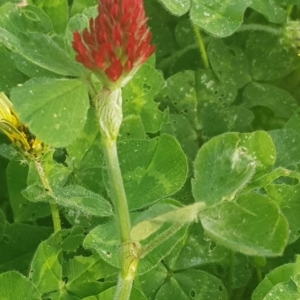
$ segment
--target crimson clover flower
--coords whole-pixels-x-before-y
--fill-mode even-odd
[[[81,35],[77,30],[73,34],[73,40],[72,45],[77,54],[75,59],[80,63],[97,74],[101,79],[104,86],[124,86],[130,79],[140,66],[154,51],[155,47],[150,44],[152,36],[146,24],[147,20],[142,0],[99,0],[98,9],[98,14],[95,19],[91,18],[89,22],[89,29],[84,29]]]

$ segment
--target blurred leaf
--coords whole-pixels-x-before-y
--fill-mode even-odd
[[[179,2],[180,1],[166,0],[159,0],[172,14],[180,16],[184,14],[189,10],[190,6],[190,1],[192,0],[182,0]]]
[[[297,185],[275,184],[267,185],[266,189],[268,196],[277,202],[280,209],[283,214],[286,218],[289,224],[289,243],[295,242],[300,236],[300,222],[299,218],[300,204],[299,200],[300,186],[299,182]]]
[[[243,14],[247,7],[251,4],[251,0],[241,0],[237,1],[231,0],[222,0],[222,2],[215,0],[192,0],[192,4],[191,8],[190,15],[192,22],[196,25],[213,36],[220,37],[225,37],[230,35],[234,33],[239,27],[243,21]]]
[[[27,274],[34,253],[40,242],[48,238],[52,231],[52,228],[48,228],[44,227],[34,226],[22,223],[16,223],[12,224],[6,224],[3,238],[0,242],[0,250],[1,254],[0,259],[0,271],[3,272],[11,270],[17,270],[23,274]]]
[[[37,289],[34,285],[30,280],[19,273],[14,271],[10,271],[12,272],[8,272],[0,274],[1,289],[0,290],[0,299],[9,299],[20,300],[25,299],[36,300],[40,300],[41,296]]]
[[[225,288],[221,280],[203,271],[199,270],[193,270],[189,270],[172,274],[170,280],[166,281],[164,285],[160,288],[155,298],[156,300],[175,299],[193,299],[193,298],[201,300],[214,300],[218,299],[223,300],[227,300],[227,293]]]
[[[287,18],[287,14],[285,10],[279,5],[276,5],[273,0],[252,0],[251,8],[252,8],[257,11],[264,15],[268,20],[269,21],[273,23],[283,23],[285,22]]]
[[[118,141],[122,141],[128,139],[145,139],[146,135],[144,127],[141,121],[140,117],[134,115],[130,115],[123,119],[120,130],[118,138]]]
[[[107,284],[111,286],[114,283],[106,283],[105,278],[118,272],[118,270],[107,263],[100,258],[97,254],[92,254],[94,255],[88,257],[80,256],[76,256],[68,261],[65,267],[64,274],[68,277],[68,281],[66,285],[66,289],[71,293],[80,297],[80,299],[91,295],[95,295],[107,288]]]
[[[165,118],[165,114],[157,109],[157,104],[153,100],[156,94],[160,91],[164,84],[163,76],[157,71],[149,64],[144,64],[137,72],[133,78],[126,86],[122,92],[123,104],[123,112],[125,117],[129,115],[136,115],[140,117],[146,132],[154,133],[160,130],[160,128]]]
[[[7,178],[8,191],[9,191],[10,204],[12,208],[15,223],[16,222],[26,222],[38,219],[39,218],[47,216],[50,214],[50,207],[48,203],[31,203],[22,195],[22,191],[27,187],[27,181],[28,167],[24,166],[21,166],[20,161],[15,160],[11,160],[6,170]],[[18,178],[18,180],[15,179]]]
[[[43,10],[33,5],[29,5],[18,7],[11,2],[13,1],[8,1],[6,4],[0,7],[0,27],[4,28],[13,34],[17,35],[26,29],[27,32],[38,32],[48,34],[52,32],[53,28],[51,20],[43,11]],[[20,2],[20,0],[17,1]]]
[[[177,252],[173,251],[165,260],[170,268],[174,270],[178,270],[187,269],[204,266],[210,263],[217,263],[225,259],[229,255],[229,251],[221,245],[218,245],[207,236],[205,234],[203,228],[200,223],[194,223],[190,227],[189,233],[186,239]]]
[[[43,9],[44,12],[48,15],[52,22],[54,29],[57,33],[64,33],[66,26],[68,18],[68,1],[66,0],[32,0],[34,4]]]
[[[28,81],[22,86],[13,89],[11,95],[11,100],[22,122],[26,124],[30,127],[31,132],[44,142],[49,145],[56,147],[63,147],[69,145],[73,140],[77,138],[85,123],[87,111],[89,107],[89,100],[86,86],[82,81],[74,79],[55,79],[39,78]]]
[[[109,202],[99,195],[87,190],[80,186],[70,185],[63,188],[53,187],[53,193],[55,197],[54,199],[47,194],[41,186],[37,184],[32,184],[34,185],[29,186],[23,191],[23,195],[29,200],[33,202],[44,202],[48,203],[53,201],[60,206],[84,215],[89,215],[100,216],[105,217],[113,215],[112,207]]]
[[[284,128],[288,129],[292,129],[293,130],[299,134],[300,134],[300,111],[298,108],[291,117],[285,124]]]
[[[6,223],[5,218],[5,216],[2,210],[0,210],[0,240],[1,242],[4,233],[6,224],[4,223]]]
[[[255,106],[264,106],[270,108],[274,112],[275,116],[286,118],[290,118],[293,114],[296,108],[297,108],[297,104],[295,100],[288,92],[284,90],[268,84],[258,83],[250,83],[244,90],[243,94],[243,98],[244,106],[248,108],[251,108]]]
[[[0,46],[0,68],[2,71],[0,74],[0,91],[2,91],[8,94],[11,88],[16,85],[24,82],[25,79],[23,74],[16,67],[13,55],[7,51],[6,51],[4,47]]]
[[[300,268],[300,263],[296,262],[282,265],[273,270],[268,274],[265,277],[256,288],[252,295],[252,300],[269,300],[273,299],[280,300],[296,299],[300,296],[297,285],[298,287]]]
[[[78,14],[82,13],[85,8],[92,6],[97,4],[97,0],[74,0],[72,5],[70,15],[71,17],[77,14]]]
[[[87,119],[83,129],[75,140],[66,148],[70,159],[68,162],[72,168],[72,172],[70,180],[70,184],[75,185],[80,185],[92,191],[103,195],[105,190],[104,184],[102,177],[104,160],[101,147],[99,130],[94,109],[90,108],[88,112]]]
[[[195,73],[192,71],[187,70],[187,71],[180,72],[168,78],[165,85],[158,95],[158,100],[163,108],[167,106],[171,113],[175,115],[180,115],[186,118],[189,122],[193,128],[198,128],[197,111],[197,102],[195,90]],[[176,88],[180,86],[179,90]]]
[[[251,79],[248,68],[248,62],[246,57],[244,53],[238,48],[227,47],[220,39],[213,39],[208,46],[207,53],[213,70],[217,76],[222,82],[228,86],[232,85],[238,89],[246,85]]]
[[[274,166],[277,167],[283,167],[287,168],[291,166],[295,166],[294,167],[300,163],[300,134],[299,134],[293,130],[289,129],[281,129],[277,130],[273,130],[269,132],[270,136],[271,136],[275,146],[276,150],[276,160]]]
[[[39,246],[34,255],[30,268],[29,277],[42,295],[59,290],[63,288],[64,284],[62,280],[62,267],[59,260],[59,256],[61,251],[62,236],[62,232],[58,232],[52,235],[45,241],[41,242]],[[67,232],[65,230],[63,233]]]
[[[84,300],[112,300],[115,294],[116,287],[112,287],[97,295],[81,299]],[[147,299],[137,288],[133,287],[131,292],[129,300],[147,300]]]
[[[255,81],[269,81],[281,78],[289,73],[299,65],[299,61],[296,54],[292,51],[287,51],[283,48],[279,42],[278,36],[269,33],[258,31],[253,31],[250,35],[246,43],[246,47],[245,51],[249,61],[250,73]]]

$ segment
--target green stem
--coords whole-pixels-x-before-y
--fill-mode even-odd
[[[130,219],[127,201],[124,187],[117,153],[116,140],[110,140],[102,139],[102,146],[106,163],[107,163],[107,170],[109,175],[111,195],[114,206],[116,213],[119,228],[120,238],[122,243],[128,243],[130,240],[130,232],[131,228]]]
[[[203,63],[205,68],[208,69],[209,69],[209,63],[207,55],[203,41],[202,36],[201,36],[199,28],[195,25],[194,24],[192,25],[195,35],[196,39],[200,52]]]
[[[245,24],[241,25],[237,31],[237,32],[248,31],[262,31],[270,33],[274,35],[278,35],[279,34],[279,30],[275,28],[269,26],[258,24]]]
[[[117,300],[129,300],[131,289],[139,261],[140,245],[132,241],[130,236],[131,228],[130,216],[118,157],[117,150],[117,139],[123,116],[122,113],[122,92],[120,88],[112,89],[104,88],[94,99],[95,106],[97,114],[100,133],[101,133],[102,147],[106,163],[109,180],[111,198],[114,206],[117,224],[120,237],[119,260],[121,268],[117,288],[114,299]]]
[[[45,191],[54,199],[55,197],[53,193],[52,189],[50,185],[47,177],[44,171],[44,169],[40,161],[38,160],[34,160],[35,167],[40,178],[40,179]],[[61,230],[61,224],[60,220],[59,211],[55,203],[50,202],[50,206],[53,223],[54,231],[55,233]]]
[[[102,138],[102,146],[107,166],[110,184],[111,197],[114,205],[120,237],[121,243],[119,250],[119,259],[121,267],[121,272],[119,278],[116,292],[113,300],[128,300],[130,297],[131,290],[137,267],[139,259],[139,250],[136,244],[131,241],[130,235],[131,227],[129,211],[119,163],[117,152],[116,140]]]
[[[117,289],[114,298],[114,300],[126,300],[130,299],[130,296],[132,287],[133,279],[131,280],[124,280],[120,275],[118,282]]]

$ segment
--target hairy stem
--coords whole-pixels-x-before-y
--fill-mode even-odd
[[[237,32],[248,31],[262,31],[270,33],[274,35],[278,35],[279,34],[279,30],[275,28],[268,26],[260,24],[243,24],[245,25],[241,25],[237,31]]]
[[[128,208],[126,196],[121,173],[117,152],[116,141],[108,140],[103,139],[102,142],[102,146],[106,163],[110,182],[110,186],[111,196],[114,206],[116,213],[117,220],[119,228],[120,238],[122,243],[130,242],[130,233],[131,227]]]
[[[45,191],[54,199],[55,197],[53,193],[52,189],[50,185],[47,177],[44,171],[44,169],[40,161],[38,160],[34,160],[35,167]],[[61,230],[61,224],[60,220],[59,211],[55,203],[50,202],[51,213],[53,222],[54,232],[59,232],[57,231]]]
[[[209,69],[209,63],[207,55],[203,41],[199,28],[195,25],[194,24],[192,25],[195,35],[196,39],[200,52],[203,63],[205,68],[208,69]]]
[[[121,89],[110,90],[104,88],[94,99],[98,120],[102,143],[102,147],[106,163],[109,180],[111,198],[114,206],[118,229],[120,237],[119,258],[121,268],[116,292],[113,300],[129,300],[132,286],[139,260],[139,255],[140,245],[132,241],[130,236],[131,226],[130,218],[126,195],[121,172],[117,151],[117,139],[122,120],[122,98]]]

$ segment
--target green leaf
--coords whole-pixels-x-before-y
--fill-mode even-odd
[[[168,0],[159,0],[166,8],[169,12],[177,16],[180,16],[186,13],[189,9],[191,0],[182,0],[178,1]]]
[[[49,145],[56,147],[64,147],[71,143],[79,134],[82,129],[86,120],[86,116],[89,105],[89,100],[86,86],[82,81],[74,79],[52,79],[41,78],[28,81],[22,86],[13,89],[11,95],[11,99],[22,122],[26,124],[30,127],[31,132],[44,142]]]
[[[77,77],[83,75],[85,71],[78,63],[74,60],[47,35],[40,33],[18,33],[18,37],[14,35],[2,28],[0,28],[0,43],[6,46],[9,50],[22,56],[26,59],[40,67],[44,68],[54,73],[67,76],[73,76]]]
[[[7,51],[6,51],[4,47],[0,46],[0,68],[3,72],[0,72],[0,90],[8,94],[11,88],[16,85],[23,82],[25,79],[23,75],[17,68],[15,64],[13,55]]]
[[[293,243],[299,238],[300,234],[300,224],[299,215],[300,207],[299,198],[300,188],[300,184],[295,185],[277,184],[272,184],[265,187],[268,196],[278,203],[278,205],[281,211],[286,218],[289,224],[289,243]]]
[[[62,280],[62,267],[60,263],[59,256],[62,250],[62,235],[66,233],[67,229],[57,233],[50,236],[47,240],[42,242],[37,249],[34,256],[30,267],[29,278],[35,285],[38,289],[41,294],[45,294],[59,290],[61,290],[64,284]]]
[[[21,223],[16,223],[12,224],[6,224],[3,238],[0,242],[0,271],[3,272],[10,270],[17,270],[25,274],[27,274],[33,255],[40,242],[48,238],[52,231],[52,228],[41,227],[37,226],[32,226],[27,224]]]
[[[244,86],[251,81],[251,77],[249,73],[248,66],[248,62],[246,57],[244,53],[238,48],[228,47],[224,44],[222,40],[218,39],[213,39],[209,44],[207,49],[207,53],[213,70],[217,76],[222,82],[228,86],[233,85],[238,89]]]
[[[5,216],[2,210],[0,210],[0,240],[1,242],[4,233],[6,224],[4,223],[6,223],[5,218]]]
[[[27,181],[28,167],[20,165],[20,161],[12,160],[8,165],[6,172],[7,178],[7,183],[11,207],[13,212],[13,217],[15,222],[26,222],[38,219],[50,215],[50,208],[48,203],[32,203],[27,200],[21,193],[27,186]],[[18,178],[18,180],[15,179]]]
[[[176,41],[181,48],[189,47],[194,44],[195,44],[195,33],[193,30],[193,28],[189,19],[183,19],[178,22],[174,32],[176,40]]]
[[[299,276],[300,270],[300,264],[298,261],[295,263],[284,264],[276,268],[269,273],[265,277],[255,289],[252,295],[252,300],[269,300],[273,299],[280,300],[297,299],[299,296],[298,288],[295,287],[295,282],[298,286],[298,280],[293,280]],[[288,298],[282,298],[285,294]],[[274,298],[271,297],[273,293]]]
[[[85,215],[88,215],[105,217],[113,215],[112,207],[109,202],[99,195],[87,190],[81,186],[69,185],[63,188],[53,187],[53,193],[56,198],[53,199],[47,194],[41,186],[37,184],[33,184],[25,189],[22,194],[29,200],[33,202],[37,202],[39,201],[48,203],[54,201],[58,205],[62,207],[66,208],[70,211],[74,211],[75,214],[78,213]]]
[[[190,13],[190,17],[193,23],[198,26],[205,31],[214,36],[219,37],[225,37],[230,35],[234,33],[239,27],[243,21],[243,14],[247,7],[251,4],[251,0],[241,0],[237,1],[231,0],[222,0],[222,3],[218,0],[192,0],[192,4]]]
[[[232,286],[232,289],[237,289],[246,287],[252,275],[251,265],[248,261],[248,257],[239,253],[236,252],[231,254],[231,263],[232,265],[228,268],[232,268],[231,269],[227,271],[230,272],[231,278],[230,278]]]
[[[292,117],[285,123],[284,128],[288,129],[292,129],[293,130],[299,134],[300,134],[300,111],[298,108],[294,113]]]
[[[14,271],[1,274],[0,275],[1,288],[0,291],[0,299],[7,300],[5,299],[23,300],[27,299],[34,300],[41,300],[41,296],[37,289],[31,281],[19,273]]]
[[[203,271],[199,270],[188,270],[183,272],[174,273],[172,277],[161,287],[156,295],[155,300],[176,299],[193,299],[193,298],[201,300],[214,300],[218,299],[223,300],[227,300],[227,293],[222,281],[218,278]]]
[[[109,300],[113,299],[114,295],[115,295],[116,287],[112,287],[97,295],[81,299],[84,300]],[[138,288],[133,287],[131,291],[130,297],[129,300],[147,300],[147,298],[143,295],[144,294],[137,289]]]
[[[85,8],[96,5],[97,4],[97,0],[74,0],[72,5],[70,15],[71,17],[77,14],[78,14],[82,13]]]
[[[66,0],[33,0],[33,3],[37,4],[50,18],[52,22],[54,29],[57,33],[64,33],[66,26],[68,18],[68,1]]]
[[[278,36],[263,32],[253,31],[250,35],[246,43],[246,47],[245,51],[249,61],[250,73],[255,81],[269,81],[277,79],[282,77],[288,74],[293,70],[299,66],[299,61],[296,55],[293,50],[287,51],[283,48],[279,42]]]
[[[199,148],[197,140],[197,132],[193,129],[191,124],[185,116],[176,114],[169,114],[169,124],[163,124],[161,131],[161,133],[166,133],[176,137],[189,161],[189,170],[191,170],[194,159]]]
[[[220,244],[225,246],[231,249],[248,255],[267,256],[273,256],[282,255],[284,249],[286,245],[288,237],[288,224],[286,219],[280,212],[276,203],[266,196],[258,193],[251,192],[247,194],[241,195],[234,201],[228,201],[222,202],[200,213],[201,222],[207,234]]]
[[[118,143],[119,157],[129,208],[132,210],[144,207],[174,193],[180,189],[186,180],[187,172],[187,163],[186,158],[177,141],[172,137],[168,135],[163,135],[158,138],[150,140],[129,140]],[[134,153],[134,157],[128,155],[128,153]]]
[[[217,103],[221,106],[227,106],[232,103],[235,99],[237,92],[237,88],[233,85],[228,85],[220,81],[212,70],[198,70],[195,74],[195,80],[196,92],[198,103],[198,110],[200,111],[206,106],[210,103]]]
[[[186,118],[194,129],[199,127],[197,117],[197,102],[195,90],[194,88],[195,84],[195,72],[187,70],[187,71],[180,72],[168,78],[165,85],[158,95],[158,100],[164,108],[168,108],[172,114],[180,115]],[[177,89],[178,85],[181,89]]]
[[[105,187],[102,177],[104,159],[103,157],[100,140],[100,135],[96,118],[95,109],[90,108],[88,112],[87,121],[78,137],[66,148],[70,159],[68,162],[73,171],[70,180],[70,184],[75,185],[80,185],[96,193],[104,195]]]
[[[65,184],[69,176],[70,176],[71,170],[64,165],[56,162],[53,159],[54,151],[51,151],[46,154],[40,159],[40,162],[44,170],[45,174],[49,181],[51,187],[63,187]],[[29,166],[29,168],[27,181],[27,185],[29,186],[36,183],[40,184],[41,182],[34,163],[30,161]]]
[[[275,160],[276,154],[277,156],[276,148],[270,135],[263,131],[256,131],[250,134],[239,134],[240,141],[239,145],[246,148],[254,159],[255,161],[255,174],[253,179],[258,178],[270,171],[271,171],[274,166]]]
[[[88,296],[97,294],[104,290],[107,285],[104,279],[108,277],[117,273],[119,270],[113,267],[100,258],[98,254],[94,254],[88,257],[80,256],[76,256],[68,261],[64,269],[64,275],[68,277],[68,281],[66,285],[66,289],[71,293],[77,296],[81,299]]]
[[[199,151],[194,164],[194,171],[195,177],[192,181],[192,187],[194,198],[198,201],[203,201],[208,205],[212,205],[225,200],[232,200],[240,190],[242,190],[245,186],[252,178],[257,170],[257,176],[271,168],[274,163],[275,155],[275,150],[271,138],[264,132],[256,132],[251,134],[228,133],[214,138],[205,144]]]
[[[190,228],[189,234],[184,242],[178,251],[178,254],[173,256],[174,251],[164,260],[168,262],[168,266],[174,270],[188,269],[206,265],[210,263],[217,263],[223,260],[228,256],[229,252],[227,249],[220,245],[215,244],[215,242],[205,235],[203,228],[200,223],[194,223]]]
[[[154,133],[160,130],[160,128],[165,118],[165,114],[157,108],[158,104],[153,101],[154,96],[158,93],[163,86],[164,82],[162,75],[157,71],[152,66],[148,64],[144,64],[137,72],[133,78],[126,86],[122,91],[123,105],[123,109],[124,117],[131,115],[136,115],[140,117],[144,126],[146,132]]]
[[[38,32],[47,34],[52,33],[53,29],[52,23],[50,19],[41,9],[36,6],[30,4],[22,7],[18,7],[11,2],[13,1],[10,1],[4,5],[0,7],[0,26],[13,34],[17,35],[21,32],[26,30],[28,32]]]
[[[159,263],[157,266],[148,272],[144,274],[136,276],[135,284],[139,287],[141,287],[141,289],[146,296],[149,300],[155,299],[155,296],[159,287],[163,286],[164,283],[168,277],[168,271],[166,267],[163,263]]]
[[[274,167],[283,167],[287,168],[291,166],[295,166],[294,167],[300,163],[300,134],[291,129],[281,129],[275,130],[269,132],[269,133],[273,140],[276,150],[276,161]]]
[[[179,226],[171,224],[165,224],[149,238],[141,241],[142,249],[146,251],[147,255],[140,260],[138,271],[139,274],[145,273],[155,267],[164,257],[170,253],[175,246],[184,236],[187,228],[186,226]],[[100,225],[93,229],[86,237],[83,244],[85,248],[97,250],[97,252],[105,261],[114,266],[119,267],[119,256],[118,249],[120,244],[118,231],[116,230],[117,226],[115,220],[108,223]],[[152,206],[149,213],[146,210],[143,215],[137,214],[132,214],[133,224],[143,221],[143,218],[149,218],[149,214],[155,213],[164,209],[170,210],[170,205],[166,205],[165,203],[169,203],[166,199],[161,203],[157,203]],[[150,249],[143,249],[144,246],[148,247],[154,240],[156,244]],[[179,203],[171,200],[171,204],[176,204],[178,208]],[[172,226],[176,226],[174,231]]]
[[[291,281],[277,284],[264,298],[264,300],[282,300],[299,299],[300,294],[298,286],[299,286],[299,281],[295,283],[295,280]]]
[[[118,141],[122,141],[128,139],[145,139],[146,135],[144,127],[140,118],[140,117],[134,115],[130,115],[123,119],[120,130],[118,138]]]
[[[285,23],[287,18],[287,14],[285,10],[279,5],[278,6],[271,0],[252,0],[251,8],[252,8],[262,14],[267,18],[269,22],[276,23]]]
[[[257,106],[264,106],[270,108],[274,112],[275,116],[286,118],[290,118],[293,114],[296,108],[297,108],[297,104],[294,98],[286,91],[282,89],[276,87],[272,85],[260,83],[251,83],[244,89],[243,96],[244,107],[251,108]]]

